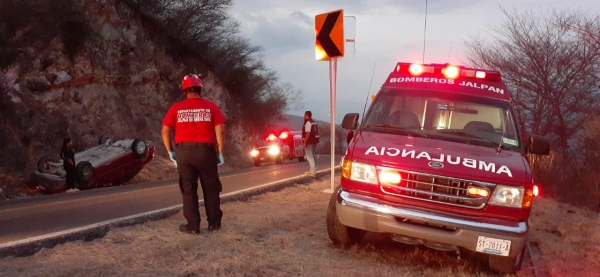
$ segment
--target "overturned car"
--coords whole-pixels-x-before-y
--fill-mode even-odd
[[[155,152],[155,147],[151,142],[140,139],[123,139],[112,142],[111,138],[105,135],[99,138],[98,145],[75,154],[76,170],[75,178],[76,182],[76,187],[80,189],[86,189],[108,185],[117,186],[130,180],[140,172],[143,167],[153,159]],[[63,191],[66,189],[65,183],[66,173],[63,167],[63,162],[58,155],[45,155],[37,162],[37,169],[33,174],[38,184],[38,188],[43,191],[49,193],[53,193]]]

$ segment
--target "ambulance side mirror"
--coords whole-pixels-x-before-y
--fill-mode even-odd
[[[533,154],[542,155],[549,155],[550,149],[549,141],[546,138],[538,136],[531,136],[528,143],[527,148],[529,153]]]
[[[358,125],[359,114],[357,113],[349,113],[345,115],[342,122],[342,128],[345,129],[355,130]]]

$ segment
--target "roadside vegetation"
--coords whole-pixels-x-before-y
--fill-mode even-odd
[[[472,66],[500,71],[511,92],[517,114],[523,129],[524,138],[534,135],[546,136],[551,141],[551,155],[543,157],[530,157],[537,182],[541,183],[545,195],[564,201],[593,208],[600,207],[600,122],[600,16],[578,11],[561,11],[551,10],[536,12],[529,11],[521,12],[514,10],[504,10],[505,19],[502,23],[489,28],[493,39],[486,40],[476,34],[467,42],[468,58]]]
[[[368,276],[499,276],[487,268],[487,256],[466,252],[459,256],[454,252],[443,252],[420,246],[416,247],[393,242],[388,235],[368,233],[361,244],[345,250],[331,244],[326,231],[326,210],[331,194],[321,192],[330,186],[328,175],[307,184],[297,184],[279,191],[266,193],[241,202],[223,203],[224,214],[222,230],[208,233],[203,209],[202,234],[195,236],[179,233],[176,227],[185,220],[181,213],[166,219],[135,226],[113,229],[105,237],[90,241],[69,242],[50,249],[44,249],[29,257],[8,257],[0,259],[0,276]],[[600,268],[600,230],[596,227],[599,220],[595,214],[570,205],[559,204],[550,199],[541,198],[535,203],[532,218],[532,243],[539,245],[548,272],[555,276],[596,276]],[[528,256],[516,276],[527,277],[535,276]]]
[[[265,129],[282,119],[282,114],[287,110],[295,110],[301,108],[302,91],[287,83],[281,83],[276,73],[266,67],[260,53],[263,49],[250,43],[249,39],[242,36],[239,31],[239,23],[229,17],[228,12],[233,0],[200,0],[196,1],[184,0],[160,0],[156,1],[136,0],[120,0],[125,4],[142,15],[168,36],[172,38],[173,47],[184,57],[194,57],[187,64],[189,68],[194,68],[200,71],[208,70],[215,74],[227,89],[235,102],[232,110],[236,112],[228,119],[230,124],[242,123],[249,133],[262,136]]]

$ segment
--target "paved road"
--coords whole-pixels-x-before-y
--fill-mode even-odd
[[[165,180],[156,182],[88,190],[75,193],[65,193],[50,195],[43,195],[29,198],[2,202],[0,206],[0,245],[6,243],[57,232],[142,213],[170,207],[181,204],[181,198],[176,180]],[[308,162],[300,163],[296,161],[287,161],[283,164],[275,165],[264,165],[259,167],[220,173],[223,186],[223,194],[238,191],[289,178],[303,175],[308,168]],[[325,170],[330,168],[330,157],[321,155],[317,162],[318,170]]]

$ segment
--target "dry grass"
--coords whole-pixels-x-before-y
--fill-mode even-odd
[[[487,260],[481,256],[472,254],[464,255],[459,261],[455,253],[438,251],[395,243],[387,236],[379,234],[367,234],[362,245],[346,250],[333,246],[328,238],[325,225],[326,209],[330,195],[321,192],[329,186],[329,179],[296,186],[254,197],[245,202],[226,203],[221,206],[224,212],[223,227],[219,232],[209,233],[205,231],[207,222],[203,220],[203,232],[199,237],[178,233],[177,228],[184,218],[179,214],[167,219],[136,226],[115,229],[102,238],[89,242],[69,242],[51,249],[44,249],[33,256],[20,258],[9,257],[0,259],[0,276],[498,276],[487,269]],[[556,249],[578,240],[574,238],[557,240]],[[533,276],[529,264],[524,264],[519,276]],[[537,212],[539,218],[548,215],[545,208]],[[572,267],[580,266],[580,263],[572,263]],[[549,201],[539,201],[545,206]],[[536,231],[536,239],[540,238]]]
[[[600,276],[600,219],[597,213],[572,206],[568,204],[558,203],[550,199],[540,198],[535,202],[530,222],[531,232],[531,242],[538,245],[542,253],[542,258],[548,268],[549,273],[553,276]]]

